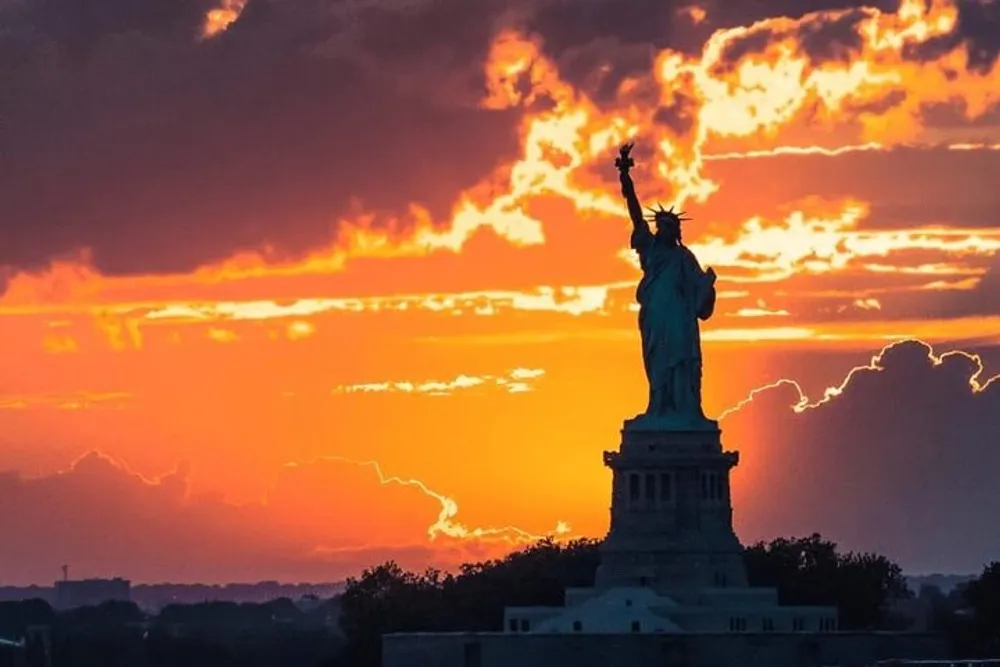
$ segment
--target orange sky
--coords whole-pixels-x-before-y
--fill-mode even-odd
[[[53,532],[19,532],[21,554],[3,562],[13,581],[46,581],[65,560],[79,576],[118,574],[141,580],[336,579],[386,556],[417,566],[491,555],[541,534],[600,536],[606,528],[609,480],[599,452],[616,446],[621,421],[644,408],[644,384],[632,296],[639,273],[627,248],[628,228],[612,165],[617,144],[636,139],[636,185],[644,203],[678,204],[693,216],[683,237],[702,262],[718,271],[720,298],[715,317],[704,326],[706,408],[715,416],[733,408],[758,388],[789,377],[815,402],[890,341],[916,336],[944,350],[984,351],[981,392],[991,372],[989,350],[1000,341],[1000,314],[990,305],[1000,243],[994,191],[1000,156],[1000,128],[988,121],[1000,94],[1000,66],[971,72],[960,48],[925,61],[908,60],[905,50],[953,32],[958,12],[949,1],[928,8],[915,0],[891,14],[873,11],[855,27],[863,45],[859,59],[814,63],[802,49],[804,27],[832,19],[828,13],[717,31],[697,58],[663,50],[645,76],[622,81],[613,104],[598,105],[564,79],[541,38],[502,30],[491,44],[483,109],[521,109],[519,156],[454,198],[451,215],[440,219],[416,205],[392,222],[376,211],[330,222],[331,239],[302,258],[284,259],[262,240],[259,247],[186,273],[103,275],[86,247],[39,270],[11,269],[0,305],[0,450],[4,468],[19,474],[11,508],[40,492]],[[726,444],[745,453],[736,477],[739,529],[747,539],[782,529],[755,519],[755,503],[768,492],[769,463],[752,455],[779,426],[769,421],[727,426]],[[206,40],[236,28],[243,2],[228,2],[205,20]],[[946,129],[927,123],[923,109],[959,101],[956,121]],[[262,555],[234,563],[223,554],[233,540]],[[765,48],[736,49],[738,41],[769,32]],[[687,109],[674,123],[656,117],[656,107],[674,107]],[[146,536],[139,527],[147,518],[168,533]],[[890,91],[903,91],[904,103],[879,105]],[[183,516],[199,507],[198,533]],[[183,233],[177,244],[199,244],[198,234]],[[102,511],[123,524],[103,526]],[[65,507],[93,502],[98,511]]]

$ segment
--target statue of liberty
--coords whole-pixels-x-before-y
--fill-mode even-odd
[[[633,143],[622,147],[614,165],[619,169],[622,190],[633,226],[630,245],[638,254],[643,276],[637,290],[643,359],[649,386],[649,402],[645,413],[627,423],[627,428],[653,428],[659,430],[701,430],[717,428],[717,423],[706,418],[701,405],[702,361],[698,320],[707,320],[713,315],[716,297],[714,269],[703,271],[693,253],[682,244],[681,224],[686,220],[683,213],[657,207],[645,218],[629,172],[634,163],[630,155]],[[655,232],[651,231],[649,221],[656,222]]]

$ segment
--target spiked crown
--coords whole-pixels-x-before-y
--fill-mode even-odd
[[[646,217],[648,221],[655,221],[658,223],[662,220],[668,220],[677,223],[679,227],[683,222],[691,220],[691,218],[685,217],[685,211],[675,212],[673,205],[668,209],[664,209],[662,205],[658,203],[656,208],[647,207],[650,212]]]

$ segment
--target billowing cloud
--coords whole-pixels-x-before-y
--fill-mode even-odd
[[[465,526],[458,518],[458,502],[419,481],[384,473],[377,463],[331,458],[283,466],[264,502],[235,505],[216,495],[195,495],[190,492],[187,465],[154,479],[144,478],[120,462],[92,452],[63,472],[31,479],[12,472],[0,474],[0,530],[5,538],[0,560],[7,582],[38,583],[56,578],[60,566],[68,563],[79,576],[120,575],[139,581],[223,581],[268,579],[328,581],[348,576],[379,559],[395,558],[415,568],[434,562],[447,566],[491,554],[543,536],[512,526],[486,527]],[[551,533],[568,533],[569,527],[560,522]]]
[[[482,111],[431,83],[438,70],[424,73],[427,95],[398,89],[389,77],[377,77],[351,54],[358,50],[355,17],[343,5],[257,1],[248,5],[238,21],[215,39],[201,40],[204,19],[212,4],[199,0],[146,3],[138,10],[126,2],[78,3],[31,0],[0,9],[5,29],[0,42],[6,95],[0,97],[6,140],[0,167],[0,197],[4,202],[0,263],[29,267],[85,247],[93,249],[95,264],[108,273],[143,273],[190,268],[272,240],[280,252],[296,252],[331,240],[331,227],[359,201],[370,210],[404,210],[419,202],[440,214],[448,210],[454,191],[473,184],[514,148],[514,113]]]
[[[1000,501],[995,472],[1000,465],[1000,380],[986,372],[978,356],[954,352],[935,355],[926,344],[911,341],[894,344],[848,375],[842,384],[816,396],[803,396],[795,383],[786,380],[760,391],[723,421],[728,446],[742,450],[740,466],[735,473],[736,517],[744,540],[817,531],[851,548],[884,552],[912,572],[954,571],[973,572],[1000,553],[1000,536],[996,531],[994,509]]]
[[[398,243],[412,226],[421,229],[410,245],[453,248],[478,227],[491,226],[516,243],[542,241],[526,197],[547,193],[568,197],[580,209],[618,213],[617,202],[589,172],[616,142],[638,131],[656,148],[655,170],[678,198],[703,200],[718,189],[701,171],[708,143],[769,135],[804,122],[842,129],[858,126],[864,139],[898,141],[915,138],[924,108],[963,96],[962,118],[975,120],[996,104],[992,47],[969,17],[992,21],[994,10],[972,0],[833,11],[833,3],[766,3],[748,11],[710,2],[694,26],[687,3],[634,2],[626,9],[610,1],[486,3],[473,9],[451,2],[337,4],[269,1],[149,3],[139,10],[116,0],[92,12],[75,3],[27,0],[3,6],[2,75],[11,94],[0,98],[8,138],[0,166],[0,197],[4,202],[0,264],[28,268],[88,249],[94,266],[106,273],[159,273],[223,261],[244,250],[274,261],[343,242],[344,232],[381,234]],[[784,8],[798,18],[767,19]]]

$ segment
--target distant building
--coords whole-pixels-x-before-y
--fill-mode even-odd
[[[69,609],[86,606],[94,606],[110,601],[131,602],[131,584],[129,580],[121,578],[107,579],[63,580],[55,582],[55,607],[59,609]]]

